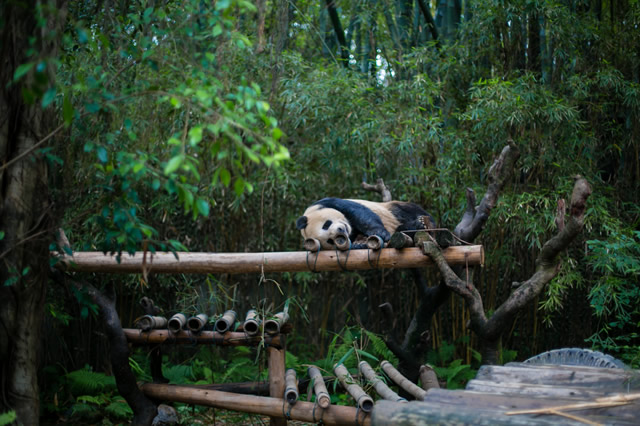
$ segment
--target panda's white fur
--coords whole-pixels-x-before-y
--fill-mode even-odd
[[[357,235],[378,235],[386,242],[394,232],[400,228],[408,230],[422,228],[420,218],[426,216],[433,222],[432,218],[420,207],[414,204],[396,201],[386,202],[377,202],[355,199],[346,199],[326,198],[316,202],[307,208],[296,224],[304,239],[313,238],[319,240],[323,249],[330,249],[335,248],[335,241],[338,236],[346,237],[353,241]],[[364,248],[354,246],[352,248]]]

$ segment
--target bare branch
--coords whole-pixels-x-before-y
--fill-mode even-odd
[[[392,196],[389,190],[385,184],[382,178],[379,178],[374,186],[363,181],[361,187],[365,190],[369,191],[378,192],[381,196],[383,202],[387,202],[392,201]]]
[[[455,228],[454,233],[464,241],[471,242],[477,237],[484,227],[492,209],[496,205],[499,194],[512,173],[513,167],[520,154],[518,150],[511,139],[508,145],[504,147],[500,155],[494,162],[488,172],[489,184],[486,192],[475,212],[472,212],[469,204],[472,199],[475,204],[475,196],[470,195],[470,190],[467,190],[467,198],[468,202],[467,209],[461,221]],[[474,213],[473,220],[469,220],[469,215]]]

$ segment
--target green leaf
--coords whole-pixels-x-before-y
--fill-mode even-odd
[[[160,188],[161,184],[160,180],[156,178],[152,182],[152,188],[155,192],[156,191]]]
[[[191,146],[195,146],[196,145],[202,140],[203,133],[203,129],[201,126],[197,126],[192,128],[189,130],[189,142]]]
[[[223,184],[227,187],[229,186],[231,179],[231,175],[229,171],[225,168],[221,168],[220,171],[220,179]]]
[[[223,31],[222,27],[219,23],[215,25],[213,29],[213,36],[216,37],[220,35]]]
[[[237,178],[234,184],[234,190],[237,196],[240,197],[243,193],[245,189],[245,181],[241,178]]]
[[[5,232],[4,231],[0,231],[0,240],[3,240],[5,236]]]
[[[201,198],[197,198],[196,205],[199,212],[204,216],[208,216],[210,208],[209,203],[205,200]]]
[[[15,422],[17,418],[17,413],[13,410],[0,414],[0,426],[10,425],[11,424]]]
[[[15,72],[14,73],[13,80],[14,82],[19,80],[19,79],[25,75],[33,68],[34,64],[33,62],[29,62],[29,63],[22,64],[16,68]]]
[[[184,156],[185,155],[181,154],[170,159],[169,161],[165,167],[164,171],[165,175],[171,174],[172,173],[176,171],[182,164],[184,160]]]
[[[41,102],[42,108],[45,108],[49,105],[55,100],[56,92],[56,91],[55,87],[50,87],[45,93]]]
[[[99,161],[104,164],[105,163],[106,163],[108,159],[108,155],[107,150],[103,147],[101,146],[97,148],[97,156]]]
[[[63,100],[63,117],[64,121],[67,126],[71,124],[73,119],[74,111],[73,105],[72,105],[70,97],[70,94],[66,93]]]

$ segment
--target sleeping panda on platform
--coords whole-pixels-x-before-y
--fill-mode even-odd
[[[314,238],[319,240],[323,249],[332,249],[336,247],[335,241],[337,237],[347,237],[353,243],[359,235],[369,236],[378,235],[386,244],[393,233],[401,231],[423,229],[426,220],[429,228],[435,228],[435,223],[431,215],[419,206],[412,203],[396,201],[384,202],[373,202],[365,200],[332,198],[325,198],[314,203],[306,209],[303,216],[299,217],[296,222],[297,229],[301,230],[303,238]],[[350,248],[366,248],[366,244],[352,244]]]

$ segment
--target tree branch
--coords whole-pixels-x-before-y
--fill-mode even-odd
[[[361,186],[364,190],[369,191],[376,192],[380,194],[383,202],[387,202],[392,201],[392,197],[391,193],[385,184],[382,178],[378,178],[375,185],[368,184],[364,180],[361,184]]]
[[[496,204],[500,192],[511,175],[514,165],[520,154],[513,141],[509,140],[508,145],[504,147],[500,155],[494,162],[488,172],[489,184],[486,192],[475,212],[471,212],[471,208],[470,203],[475,204],[475,197],[472,190],[467,189],[467,198],[468,202],[467,209],[461,221],[456,227],[454,232],[458,237],[467,242],[472,242],[480,233],[484,227],[492,209]],[[473,219],[469,220],[472,213]]]

